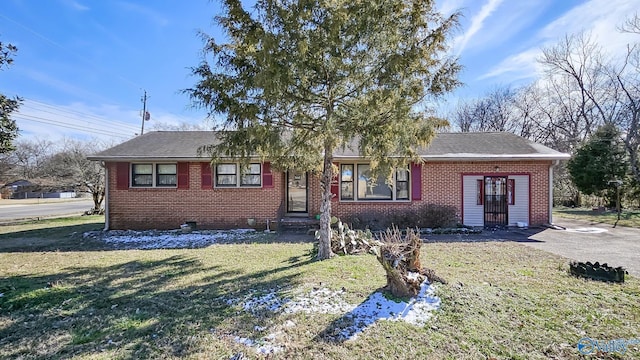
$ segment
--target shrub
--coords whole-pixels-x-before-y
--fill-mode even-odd
[[[457,226],[460,222],[456,207],[448,205],[427,204],[418,209],[417,214],[417,224],[413,226],[424,228],[445,228]]]
[[[396,212],[389,216],[388,221],[385,227],[392,227],[394,226],[401,229],[410,228],[414,228],[419,227],[419,217],[417,212],[412,210],[406,210],[404,211]]]

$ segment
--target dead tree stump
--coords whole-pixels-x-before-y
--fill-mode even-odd
[[[447,281],[436,275],[434,271],[430,269],[422,267],[420,261],[420,250],[422,243],[418,232],[408,228],[404,237],[397,227],[390,229],[378,237],[378,244],[372,248],[372,252],[376,255],[377,259],[384,268],[386,273],[387,282],[385,289],[391,292],[393,296],[403,298],[416,296],[420,291],[421,286],[426,278],[431,282],[437,281],[443,283]]]

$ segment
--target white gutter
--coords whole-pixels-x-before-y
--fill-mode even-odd
[[[551,225],[553,224],[553,217],[552,213],[553,209],[553,168],[558,165],[559,165],[559,160],[554,160],[550,166],[549,167],[549,204],[548,212],[549,210],[548,217],[548,224]]]
[[[420,156],[422,160],[432,162],[463,161],[547,161],[566,160],[570,158],[570,155],[561,153],[559,154],[477,154],[461,154]],[[336,160],[362,160],[366,158],[352,155],[339,155],[332,157]],[[389,156],[393,158],[401,158],[398,156]]]
[[[108,231],[109,229],[109,172],[108,167],[105,166],[105,196],[104,200],[105,204],[105,224],[104,231]]]

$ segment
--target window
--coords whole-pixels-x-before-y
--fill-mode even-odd
[[[131,185],[133,187],[176,187],[177,183],[177,164],[132,164],[131,167],[132,178]]]
[[[224,164],[216,164],[216,170],[215,183],[217,187],[260,187],[262,178],[261,169],[261,163],[252,163],[245,166],[234,163],[226,163]],[[240,168],[240,176],[238,176],[239,170]],[[240,181],[238,183],[238,177]]]
[[[386,183],[386,178],[380,174],[376,176],[372,174],[369,164],[357,164],[358,178],[358,200],[392,200],[392,190],[390,185]]]
[[[153,164],[132,164],[132,187],[153,187]]]
[[[513,179],[508,179],[507,182],[507,197],[508,205],[515,205],[515,180]]]
[[[408,169],[396,169],[396,200],[409,200],[409,178],[410,178]]]
[[[484,203],[484,190],[483,192],[484,186],[484,182],[482,179],[478,179],[476,183],[476,195],[477,199],[476,204],[479,205],[483,205]]]
[[[156,186],[166,186],[173,187],[177,185],[177,164],[156,164],[157,169]]]
[[[353,165],[341,165],[341,173],[340,177],[341,185],[341,200],[353,200],[354,196],[353,185],[353,176],[354,176],[353,172],[354,168]]]
[[[410,200],[410,172],[408,168],[400,168],[393,172],[390,184],[384,174],[374,175],[371,170],[370,164],[340,164],[340,200],[348,201],[357,200],[362,201],[375,200],[379,201]]]
[[[216,167],[216,186],[225,187],[233,187],[237,186],[237,181],[236,164],[217,164]]]
[[[240,186],[261,186],[261,167],[259,163],[252,163],[245,168],[243,167],[242,171],[241,182]]]

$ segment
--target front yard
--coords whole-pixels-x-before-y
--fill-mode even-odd
[[[571,208],[559,207],[554,209],[553,214],[564,218],[581,220],[596,223],[615,224],[617,220],[617,213],[615,210],[611,211],[602,211],[585,208]],[[621,213],[620,219],[617,223],[618,226],[623,226],[640,228],[640,210],[623,209]]]
[[[428,243],[423,246],[422,262],[450,282],[446,285],[435,285],[441,306],[423,326],[397,321],[380,321],[362,331],[357,337],[345,341],[335,335],[348,320],[346,307],[342,312],[285,312],[251,302],[262,298],[291,299],[321,291],[339,295],[335,302],[359,305],[385,284],[384,272],[373,256],[338,257],[324,262],[310,261],[311,243],[279,243],[273,235],[265,235],[240,244],[224,243],[197,249],[146,250],[115,250],[95,239],[82,238],[82,232],[101,228],[101,218],[84,218],[5,227],[0,229],[0,358],[200,358],[225,359],[241,353],[246,357],[354,359],[385,358],[483,359],[490,358],[541,359],[580,358],[576,345],[582,337],[604,340],[640,339],[640,280],[628,277],[623,285],[583,280],[567,275],[568,260],[515,243]],[[640,358],[640,344],[627,347],[625,354],[599,354],[603,358]],[[266,342],[280,347],[270,355],[257,354]]]

